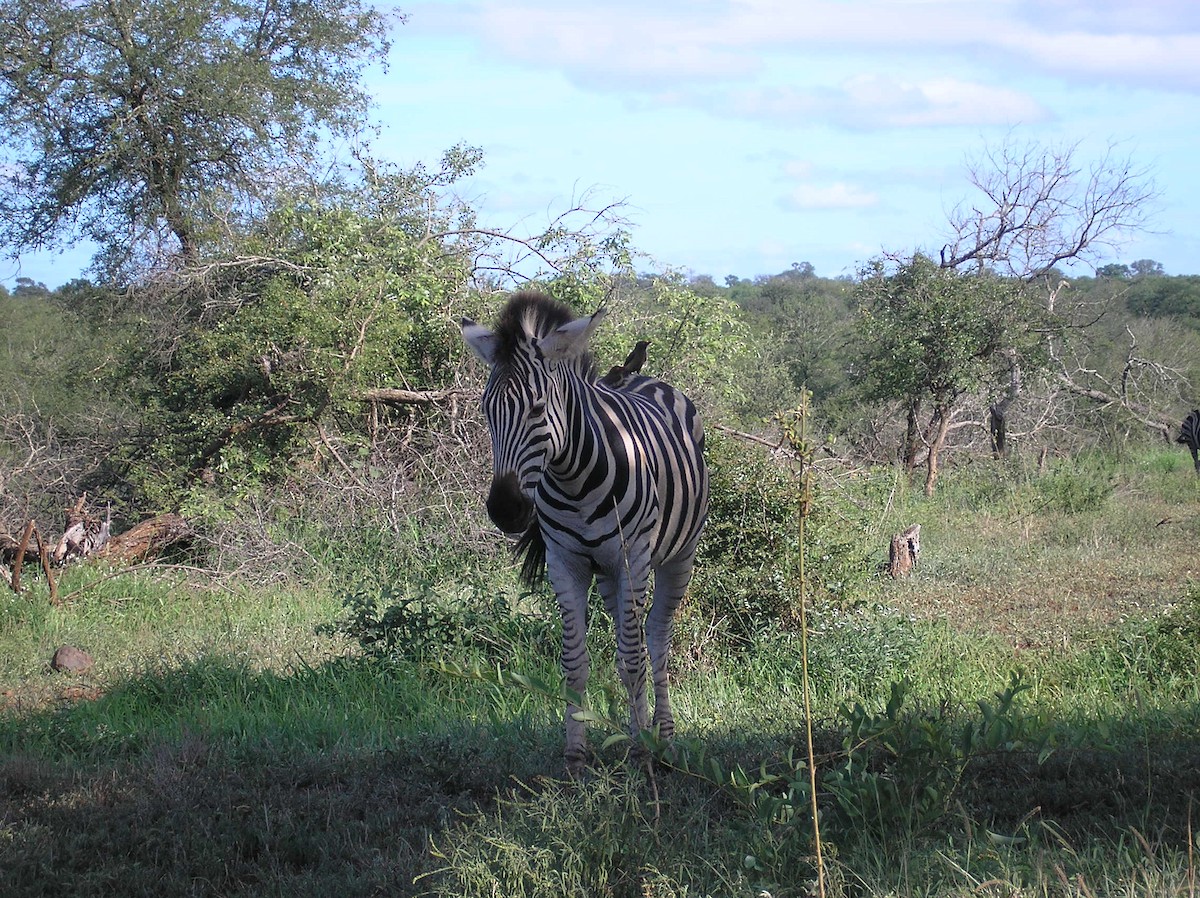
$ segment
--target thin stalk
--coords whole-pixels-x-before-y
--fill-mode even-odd
[[[806,742],[812,818],[819,898],[825,898],[825,871],[819,823],[816,763],[813,735],[811,694],[808,657],[807,586],[805,560],[806,522],[811,512],[811,448],[808,441],[807,428],[809,412],[808,402],[809,394],[805,390],[801,396],[796,430],[790,435],[800,458],[800,499],[797,529],[800,602],[802,685],[806,732]]]

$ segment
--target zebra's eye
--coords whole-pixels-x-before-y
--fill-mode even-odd
[[[529,418],[540,418],[544,416],[546,408],[546,404],[542,400],[534,403],[529,407]]]

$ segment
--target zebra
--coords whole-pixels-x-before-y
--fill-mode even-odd
[[[562,666],[567,693],[564,757],[572,778],[583,772],[587,755],[585,726],[576,700],[586,689],[591,664],[586,644],[588,593],[593,580],[617,631],[617,671],[627,692],[634,751],[640,753],[638,736],[649,727],[646,685],[648,653],[654,694],[653,725],[663,740],[674,735],[674,723],[668,691],[668,662],[675,614],[691,578],[697,546],[708,513],[709,481],[703,456],[704,434],[699,414],[689,398],[658,379],[630,372],[614,387],[600,381],[587,344],[606,312],[576,319],[568,308],[540,292],[519,292],[510,297],[493,331],[465,317],[460,325],[465,343],[491,370],[481,401],[492,443],[493,477],[485,506],[492,521],[505,533],[518,536],[517,553],[524,553],[521,576],[531,584],[547,573],[561,614],[563,629]],[[654,581],[652,599],[647,598],[651,570]]]
[[[1176,442],[1186,445],[1191,453],[1197,475],[1200,476],[1200,408],[1190,412],[1184,419],[1181,425],[1181,430]]]

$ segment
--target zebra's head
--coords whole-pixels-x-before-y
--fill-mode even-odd
[[[533,521],[533,496],[549,460],[557,456],[565,445],[567,430],[564,405],[564,382],[568,373],[594,374],[587,342],[604,314],[602,309],[588,318],[575,319],[566,307],[541,294],[521,292],[513,296],[501,314],[493,331],[465,317],[462,321],[462,336],[475,355],[492,369],[481,402],[492,440],[493,477],[487,501],[488,517],[506,533],[523,533]]]

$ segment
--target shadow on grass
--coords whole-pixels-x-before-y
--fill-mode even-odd
[[[276,895],[299,896],[407,895],[420,893],[414,878],[437,867],[430,838],[493,806],[499,793],[514,786],[514,777],[562,769],[557,728],[525,726],[499,731],[471,724],[446,707],[444,725],[432,734],[406,732],[413,720],[395,720],[388,734],[365,734],[380,709],[357,706],[345,693],[356,684],[397,675],[365,663],[337,662],[329,668],[304,669],[289,677],[253,672],[234,662],[205,661],[184,669],[134,678],[92,702],[0,719],[0,866],[5,898],[41,895]],[[417,682],[393,690],[391,709],[403,716]]]
[[[277,895],[298,896],[417,895],[452,883],[467,892],[466,867],[491,877],[503,864],[544,863],[546,882],[576,862],[583,882],[604,882],[608,894],[642,894],[649,875],[670,869],[685,892],[747,886],[742,860],[761,848],[773,824],[751,819],[732,795],[703,779],[665,770],[651,784],[628,773],[615,746],[602,754],[599,789],[562,786],[561,735],[555,708],[539,716],[485,716],[486,702],[452,702],[420,674],[346,660],[284,676],[250,671],[235,662],[206,661],[182,670],[136,677],[93,702],[0,719],[0,866],[6,898],[45,895]],[[1047,821],[1071,844],[1120,841],[1134,828],[1153,839],[1184,845],[1193,829],[1192,806],[1200,794],[1200,737],[1193,725],[1200,712],[1191,706],[1178,715],[1136,714],[1117,723],[1059,727],[1060,748],[1040,762],[1035,751],[995,751],[970,760],[945,818],[921,828],[944,846],[947,832],[959,839],[964,821],[1012,836],[1031,820]],[[709,733],[704,744],[726,769],[773,764],[800,739],[796,733],[770,733]],[[841,751],[845,730],[832,722],[817,731],[818,751],[830,759]],[[843,863],[853,863],[851,829],[838,830],[833,800],[825,794],[830,823],[827,837],[844,844]],[[808,850],[802,829],[775,869],[804,869]],[[884,751],[871,757],[868,769],[886,776],[903,776]],[[517,883],[530,874],[508,871]],[[438,872],[462,861],[446,878]],[[916,795],[924,784],[906,783]]]
[[[1032,753],[1000,753],[973,760],[963,782],[962,801],[976,819],[987,821],[998,831],[1010,831],[1026,819],[1049,821],[1073,843],[1127,836],[1132,828],[1153,838],[1185,846],[1200,822],[1200,731],[1171,733],[1178,721],[1152,715],[1138,721],[1144,733],[1111,738],[1104,745],[1093,744],[1097,733],[1090,727],[1078,732],[1065,728],[1065,739],[1078,738],[1081,747],[1061,749],[1040,763]]]

